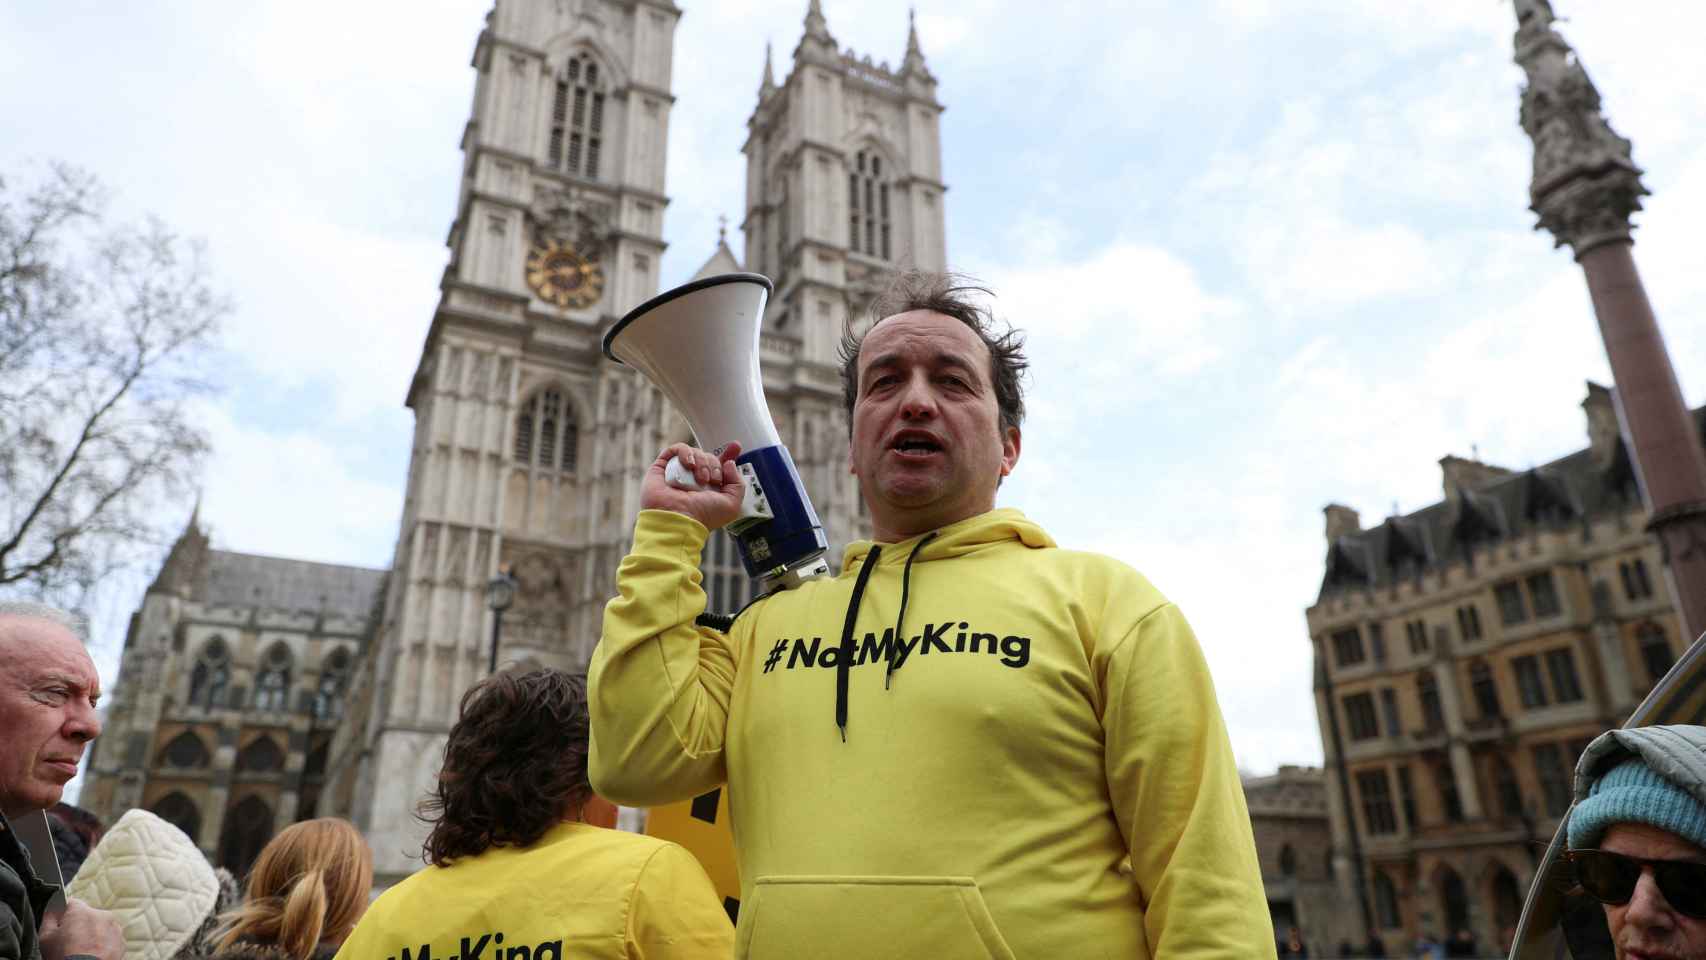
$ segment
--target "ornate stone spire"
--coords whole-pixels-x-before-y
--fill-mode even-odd
[[[919,42],[916,26],[916,8],[909,8],[909,27],[906,51],[900,72],[902,76],[912,73],[916,73],[928,77],[929,73]]]
[[[764,64],[759,95],[762,100],[770,95],[777,89],[775,83],[772,62],[772,47],[768,39],[766,43]]]
[[[827,22],[822,11],[820,0],[810,0],[808,10],[805,19],[805,36],[812,40],[833,45],[835,42],[827,27]]]
[[[1631,239],[1630,214],[1641,209],[1641,197],[1649,194],[1639,179],[1641,172],[1632,161],[1632,144],[1614,132],[1601,112],[1600,95],[1566,41],[1554,29],[1555,18],[1549,0],[1514,0],[1519,27],[1515,36],[1515,60],[1528,75],[1520,110],[1520,123],[1534,144],[1531,208],[1539,217],[1537,227],[1550,231],[1559,246],[1570,244],[1578,258],[1601,244]]]

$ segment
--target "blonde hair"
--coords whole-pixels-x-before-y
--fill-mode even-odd
[[[350,822],[336,818],[322,818],[293,824],[273,838],[260,853],[249,874],[245,899],[240,907],[224,916],[218,948],[224,951],[241,940],[275,945],[294,960],[308,960],[323,941],[341,942],[355,926],[366,907],[372,883],[372,853],[365,840]]]

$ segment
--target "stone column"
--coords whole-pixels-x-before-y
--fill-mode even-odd
[[[1608,618],[1598,618],[1591,628],[1607,692],[1607,702],[1603,705],[1606,710],[1619,716],[1627,715],[1635,705],[1632,680],[1630,676],[1619,631],[1616,622]]]
[[[1454,781],[1465,820],[1479,820],[1483,814],[1472,758],[1465,739],[1466,727],[1462,700],[1458,686],[1458,674],[1453,660],[1446,658],[1444,650],[1431,666],[1440,696],[1449,744],[1448,755]]]
[[[1686,643],[1706,632],[1706,458],[1636,266],[1630,241],[1607,242],[1577,255],[1583,268],[1617,386],[1615,398],[1624,434],[1631,441],[1633,461],[1649,511],[1648,529],[1657,535],[1664,551],[1672,597],[1683,621]]]
[[[1616,383],[1618,418],[1649,510],[1649,528],[1663,544],[1671,592],[1688,642],[1706,631],[1706,458],[1632,256],[1631,217],[1647,193],[1633,160],[1631,143],[1615,133],[1601,112],[1599,94],[1569,46],[1553,27],[1554,15],[1548,0],[1514,0],[1518,21],[1515,59],[1528,76],[1520,111],[1521,124],[1534,144],[1531,208],[1559,246],[1570,245],[1584,272]]]

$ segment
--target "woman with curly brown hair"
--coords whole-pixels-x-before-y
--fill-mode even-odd
[[[459,719],[451,729],[436,786],[422,806],[421,818],[433,826],[422,851],[429,865],[380,896],[340,951],[339,960],[563,960],[567,958],[727,958],[733,954],[733,929],[710,882],[694,857],[675,843],[591,825],[582,818],[595,798],[587,779],[589,721],[584,678],[554,669],[501,672],[472,687],[462,699]]]
[[[346,819],[322,818],[293,824],[274,837],[259,854],[250,872],[243,905],[224,917],[213,960],[312,960],[332,957],[365,911],[372,884],[372,853],[362,835]]]

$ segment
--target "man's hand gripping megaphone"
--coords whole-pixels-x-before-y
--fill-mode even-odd
[[[702,450],[685,443],[676,443],[663,450],[648,468],[642,484],[641,509],[667,510],[685,515],[699,522],[709,530],[717,530],[742,516],[741,507],[747,486],[734,462],[742,451],[738,443],[732,442],[715,452]],[[679,461],[680,467],[698,485],[691,489],[668,478],[672,461]]]

